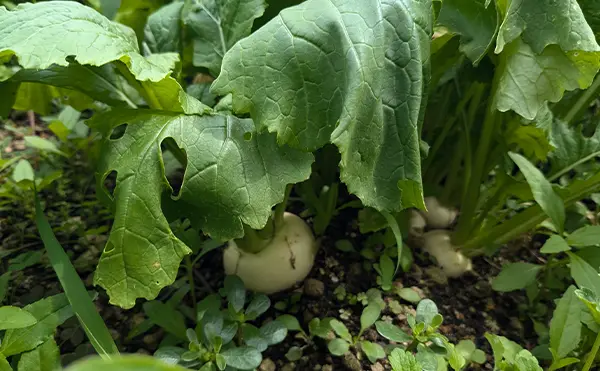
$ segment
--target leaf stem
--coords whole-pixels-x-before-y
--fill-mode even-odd
[[[197,299],[196,295],[195,288],[193,273],[193,263],[188,254],[187,256],[186,254],[185,259],[186,267],[188,279],[188,282],[190,286],[190,291],[193,303],[194,313],[196,314],[198,313],[197,308]]]
[[[599,332],[596,337],[595,341],[594,341],[592,349],[582,369],[582,371],[589,371],[596,357],[597,352],[600,347],[600,332]]]
[[[283,218],[291,192],[293,185],[289,183],[286,187],[283,200],[276,207],[273,215],[273,219],[275,230],[277,230],[283,223]]]

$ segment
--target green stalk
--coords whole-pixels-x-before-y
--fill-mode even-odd
[[[276,231],[283,223],[283,219],[284,213],[287,207],[287,205],[293,186],[291,183],[286,186],[283,201],[276,206],[273,216],[274,226]]]
[[[596,357],[597,352],[600,347],[600,332],[599,332],[596,337],[595,341],[594,341],[592,349],[582,369],[582,371],[589,371]]]
[[[548,217],[539,205],[533,205],[506,221],[485,231],[482,231],[473,238],[460,245],[462,250],[469,255],[472,256],[482,253],[482,247],[492,244],[499,245],[503,244],[533,229],[540,223]],[[594,192],[600,190],[600,173],[598,173],[588,179],[576,181],[566,188],[565,193],[569,195],[564,199],[565,207],[569,207],[577,201]]]
[[[480,187],[486,174],[486,165],[493,136],[496,123],[496,112],[492,106],[493,99],[490,96],[483,125],[483,129],[479,141],[479,145],[475,154],[471,177],[468,186],[461,204],[461,215],[459,219],[456,231],[453,236],[453,243],[460,246],[468,237],[472,230],[480,194]]]
[[[563,118],[566,124],[570,124],[575,118],[581,115],[581,112],[589,107],[590,102],[595,96],[597,91],[600,87],[600,77],[597,76],[590,87],[584,91],[574,104],[565,115]]]
[[[194,313],[198,313],[197,306],[197,299],[196,295],[195,288],[193,273],[193,263],[188,254],[187,256],[186,254],[185,259],[187,274],[187,279],[190,286],[190,291],[193,303],[194,311]]]

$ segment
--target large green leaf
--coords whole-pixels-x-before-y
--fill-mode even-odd
[[[520,39],[517,39],[505,47],[503,52],[500,56],[500,62],[496,73],[499,77],[495,94],[495,107],[502,112],[512,110],[529,120],[533,120],[543,109],[546,102],[556,102],[561,99],[565,90],[572,90],[580,88],[586,88],[591,84],[598,69],[598,56],[596,52],[574,51],[563,52],[557,45],[550,45],[539,54],[535,53],[531,47]]]
[[[437,22],[445,26],[451,31],[461,35],[460,50],[476,65],[482,59],[493,44],[499,23],[495,3],[490,4],[486,8],[486,0],[474,0],[470,1],[456,0],[444,0],[438,17]]]
[[[73,312],[64,293],[46,298],[24,307],[24,309],[31,313],[37,319],[37,323],[31,326],[24,328],[6,331],[0,347],[0,352],[5,356],[10,356],[31,350],[53,337],[56,328],[73,315]]]
[[[19,71],[9,80],[12,82],[25,83],[27,82],[45,84],[55,87],[79,91],[94,99],[105,103],[112,106],[123,106],[127,105],[133,107],[137,102],[136,98],[131,96],[131,88],[127,86],[126,81],[115,72],[113,65],[107,65],[100,67],[96,67],[74,63],[70,63],[67,67],[55,65],[43,70],[25,69]],[[25,94],[21,92],[26,84],[21,84],[19,94]],[[41,97],[43,102],[48,102],[53,96],[50,99]],[[60,97],[61,90],[55,95]],[[19,102],[18,96],[16,101]]]
[[[495,53],[500,53],[508,44],[520,37],[531,47],[536,54],[540,54],[549,45],[557,45],[564,51],[578,50],[583,51],[600,51],[600,48],[596,42],[593,32],[587,23],[581,10],[576,0],[507,0],[508,8],[498,34]]]
[[[286,185],[307,179],[311,170],[312,155],[288,148],[278,146],[273,135],[256,133],[252,121],[231,116],[215,115],[198,116],[146,110],[119,110],[97,116],[90,125],[100,130],[107,139],[103,151],[104,155],[97,179],[101,182],[114,169],[117,173],[117,183],[114,191],[115,207],[115,219],[109,239],[96,271],[95,282],[107,289],[111,302],[126,308],[132,307],[138,297],[153,299],[163,287],[174,282],[181,259],[191,250],[173,234],[161,209],[162,192],[172,192],[165,177],[160,148],[162,141],[171,137],[187,154],[187,164],[181,192],[171,201],[182,214],[188,209],[188,216],[207,234],[216,239],[224,240],[243,236],[243,223],[255,229],[263,228],[270,215],[272,206],[282,201]],[[127,123],[124,136],[118,139],[108,139],[114,127]]]
[[[50,339],[30,352],[22,354],[18,364],[18,371],[56,371],[60,365],[60,356],[59,349],[54,339],[50,337]]]
[[[161,360],[149,356],[135,355],[128,355],[126,356],[116,357],[109,359],[102,359],[98,357],[86,359],[76,362],[66,369],[66,371],[95,371],[99,370],[122,371],[185,371],[189,369],[175,365],[171,365]]]
[[[560,196],[555,192],[550,183],[545,177],[543,173],[524,157],[517,153],[509,152],[509,156],[517,165],[523,174],[528,183],[531,188],[532,193],[535,200],[550,218],[559,232],[562,233],[564,226],[566,216],[564,203]]]
[[[182,23],[181,19],[183,2],[174,2],[164,6],[149,16],[144,31],[144,40],[149,50],[153,53],[180,52],[181,45]]]
[[[120,5],[114,17],[114,21],[127,26],[134,30],[138,40],[142,40],[144,36],[144,30],[148,17],[162,6],[167,0],[120,0]]]
[[[423,207],[419,149],[418,127],[426,94],[432,10],[430,0],[408,1],[380,1],[370,0],[351,2],[336,0],[325,2],[310,0],[297,6],[286,9],[249,37],[238,42],[225,56],[221,73],[212,89],[222,95],[233,92],[233,109],[240,113],[249,112],[259,127],[277,133],[279,141],[310,152],[330,142],[336,143],[341,153],[341,178],[352,192],[359,196],[363,204],[380,210],[393,211],[412,206]]]
[[[591,160],[600,155],[600,129],[597,129],[593,135],[589,137],[584,136],[579,127],[570,127],[565,123],[558,120],[554,120],[550,134],[551,144],[556,148],[549,155],[551,167],[551,178],[557,178],[584,163]]]
[[[208,68],[213,75],[217,76],[221,69],[221,63],[225,54],[236,42],[250,34],[254,20],[263,14],[266,6],[265,0],[192,0],[186,7],[184,11],[184,23],[192,32],[194,53],[193,58],[193,65]]]
[[[13,371],[13,370],[10,364],[2,354],[0,352],[0,371]]]
[[[582,324],[580,320],[581,316],[581,312],[584,307],[575,294],[576,286],[570,286],[559,301],[550,323],[550,347],[554,352],[558,360],[559,359],[565,358],[569,353],[577,348],[581,339],[581,330]]]
[[[178,61],[178,55],[173,53],[154,54],[146,58],[140,54],[135,35],[130,29],[109,20],[90,8],[73,1],[54,1],[33,4],[25,3],[10,11],[0,6],[0,62],[16,56],[21,66],[27,69],[42,70],[57,65],[67,67],[73,60],[82,65],[102,66],[112,62],[123,62],[127,68],[121,70],[129,80],[140,80],[140,87],[148,104],[154,108],[188,112],[201,110],[201,104],[194,99],[187,96],[177,82],[169,75]],[[86,88],[77,87],[85,92]]]

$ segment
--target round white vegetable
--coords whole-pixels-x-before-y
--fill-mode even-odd
[[[235,274],[243,281],[247,289],[258,292],[269,294],[285,290],[292,287],[296,283],[305,279],[313,266],[317,250],[317,246],[312,232],[308,225],[299,217],[291,213],[285,212],[283,218],[283,222],[272,239],[264,249],[257,253],[249,253],[240,249],[234,241],[230,241],[224,252],[223,258],[225,273],[229,275]]]
[[[423,236],[423,249],[435,258],[436,261],[447,277],[457,277],[472,269],[472,264],[471,260],[458,251],[455,246],[452,245],[450,231],[444,230],[435,230],[427,232]]]
[[[441,205],[436,197],[431,197],[431,196],[424,199],[427,211],[421,211],[427,222],[427,226],[431,228],[443,229],[449,227],[453,223],[456,218],[458,214],[457,210],[450,208]]]
[[[415,210],[410,210],[409,228],[409,232],[413,235],[418,236],[422,235],[426,226],[426,221],[423,215],[419,212]]]

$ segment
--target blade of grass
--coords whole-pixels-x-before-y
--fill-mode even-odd
[[[69,258],[55,236],[50,225],[44,215],[36,192],[35,198],[36,218],[36,222],[40,235],[50,259],[51,264],[58,277],[72,308],[94,348],[101,357],[108,359],[113,355],[119,355],[118,349],[112,338],[110,333],[104,322],[100,316],[82,281],[78,275]]]

